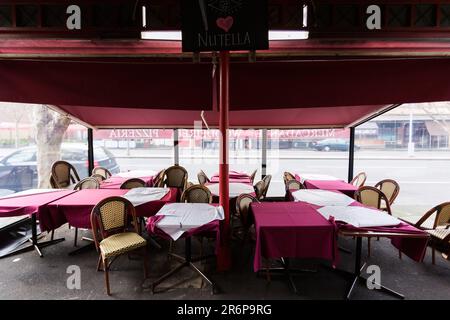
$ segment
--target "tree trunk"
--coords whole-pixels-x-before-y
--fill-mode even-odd
[[[52,110],[45,105],[34,106],[33,115],[33,119],[35,132],[35,140],[37,147],[37,161],[38,183],[38,188],[50,188],[51,167],[54,162],[60,160],[61,156],[61,146],[64,135],[71,121],[68,117],[62,115]]]
[[[19,148],[19,123],[20,122],[16,121],[15,126],[15,147],[16,149]]]

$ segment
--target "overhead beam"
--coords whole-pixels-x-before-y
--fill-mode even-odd
[[[168,31],[181,29],[181,12],[179,0],[56,0],[38,0],[34,1],[16,0],[0,0],[0,38],[66,38],[103,39],[107,38],[140,39],[140,32],[147,30]],[[297,0],[269,0],[269,28],[273,30],[310,31],[310,38],[419,38],[423,39],[436,38],[450,38],[450,0],[435,1],[431,0],[377,0],[373,1],[359,0],[329,0],[325,1]],[[67,8],[72,5],[77,5],[81,11],[81,29],[68,29],[67,22],[71,15],[67,13]],[[368,29],[367,24],[369,16],[366,9],[371,5],[377,5],[380,9],[380,29]],[[145,7],[146,26],[143,26],[143,7]]]

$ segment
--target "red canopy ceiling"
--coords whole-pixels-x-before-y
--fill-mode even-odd
[[[77,41],[64,43],[65,51],[61,47],[51,50],[46,41],[24,45],[22,40],[22,48],[18,45],[11,50],[0,44],[0,101],[50,104],[55,105],[92,126],[106,126],[110,127],[129,126],[161,127],[170,126],[192,126],[194,120],[199,120],[200,110],[211,111],[206,115],[211,125],[217,125],[214,90],[216,82],[212,75],[214,69],[210,56],[197,63],[177,53],[176,43],[156,42],[150,49],[147,41],[143,49],[141,42],[128,42],[111,44]],[[363,42],[357,51],[361,54],[330,59],[309,57],[299,60],[297,55],[291,56],[292,51],[298,53],[302,46],[293,47],[292,42],[288,42],[282,47],[278,42],[270,51],[275,57],[264,56],[255,63],[244,62],[239,54],[232,60],[230,92],[231,110],[231,125],[237,127],[288,127],[345,126],[374,112],[386,105],[415,102],[450,101],[450,59],[444,55],[439,57],[388,57],[386,53],[373,57],[367,56],[382,49],[373,43]],[[437,44],[421,45],[423,50],[437,50]],[[157,48],[157,43],[172,48],[165,53]],[[408,48],[409,56],[413,53],[412,43],[402,45]],[[109,57],[96,55],[102,53],[111,53]],[[372,47],[372,51],[362,51],[361,47],[368,48]],[[44,55],[52,51],[52,60]],[[343,43],[334,47],[342,51]],[[39,44],[44,57],[39,57]],[[14,53],[22,53],[19,60]],[[109,49],[99,50],[106,45]]]

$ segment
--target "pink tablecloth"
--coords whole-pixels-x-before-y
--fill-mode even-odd
[[[37,218],[40,222],[41,231],[46,229],[42,227],[51,224],[52,222],[48,220],[50,217],[47,211],[47,204],[54,201],[62,198],[74,193],[76,191],[70,190],[64,190],[60,191],[26,195],[14,197],[14,196],[0,200],[0,217],[8,217],[26,215],[37,214]]]
[[[340,222],[336,222],[335,224],[338,230],[343,231],[365,231],[389,233],[394,233],[405,234],[405,236],[397,236],[389,237],[393,246],[412,259],[421,262],[425,255],[429,237],[427,233],[412,226],[406,223],[402,223],[397,226],[391,227],[380,227],[360,228]],[[372,208],[355,201],[349,206],[360,206]],[[416,235],[421,237],[409,237],[406,235]],[[315,209],[321,208],[319,206],[311,205]]]
[[[355,191],[357,191],[357,187],[353,185],[340,180],[306,180],[304,184],[307,189],[317,189],[333,191],[339,191],[353,198],[354,196]]]
[[[113,176],[109,178],[108,179],[101,182],[100,187],[102,189],[119,189],[123,182],[127,181],[128,180],[132,178],[121,177],[117,176]],[[153,176],[149,176],[147,177],[138,177],[138,178],[143,180],[146,182],[146,186],[151,188],[154,184],[154,179],[157,177]]]
[[[229,171],[229,182],[237,182],[241,183],[252,184],[252,181],[249,175],[243,172]],[[217,173],[210,177],[210,182],[213,183],[218,183],[219,181],[219,174]]]
[[[257,271],[263,268],[261,264],[261,258],[278,258],[282,257],[291,258],[316,258],[329,260],[335,263],[337,258],[336,249],[336,241],[335,226],[320,215],[313,207],[308,204],[300,202],[268,202],[264,203],[251,203],[251,211],[255,222],[256,236],[256,246],[254,260],[254,270]]]
[[[68,222],[72,226],[80,228],[91,228],[90,217],[91,212],[95,205],[105,198],[112,196],[122,196],[130,190],[112,189],[84,189],[66,197],[48,204],[48,212],[51,217],[52,225],[46,226],[48,230],[53,230]],[[177,193],[176,189],[171,188],[169,193],[160,200],[148,202],[138,206],[136,206],[136,215],[149,217],[157,213],[164,204],[175,201]]]
[[[402,222],[399,226],[393,227],[381,227],[359,228],[347,224],[337,223],[338,230],[353,231],[367,231],[389,233],[396,233],[405,234],[405,236],[398,236],[390,237],[392,245],[409,257],[414,260],[419,262],[423,261],[426,251],[429,238],[427,233],[412,226]],[[410,237],[406,236],[408,234],[413,234],[422,237]]]

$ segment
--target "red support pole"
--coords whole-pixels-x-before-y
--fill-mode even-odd
[[[218,262],[217,267],[219,271],[227,271],[231,266],[230,237],[229,183],[229,176],[228,149],[229,107],[229,51],[222,51],[220,54],[220,85],[219,96],[220,126],[221,140],[220,151],[219,178],[219,201],[224,210],[225,218],[222,222],[221,227],[221,243],[219,253],[217,259]]]

